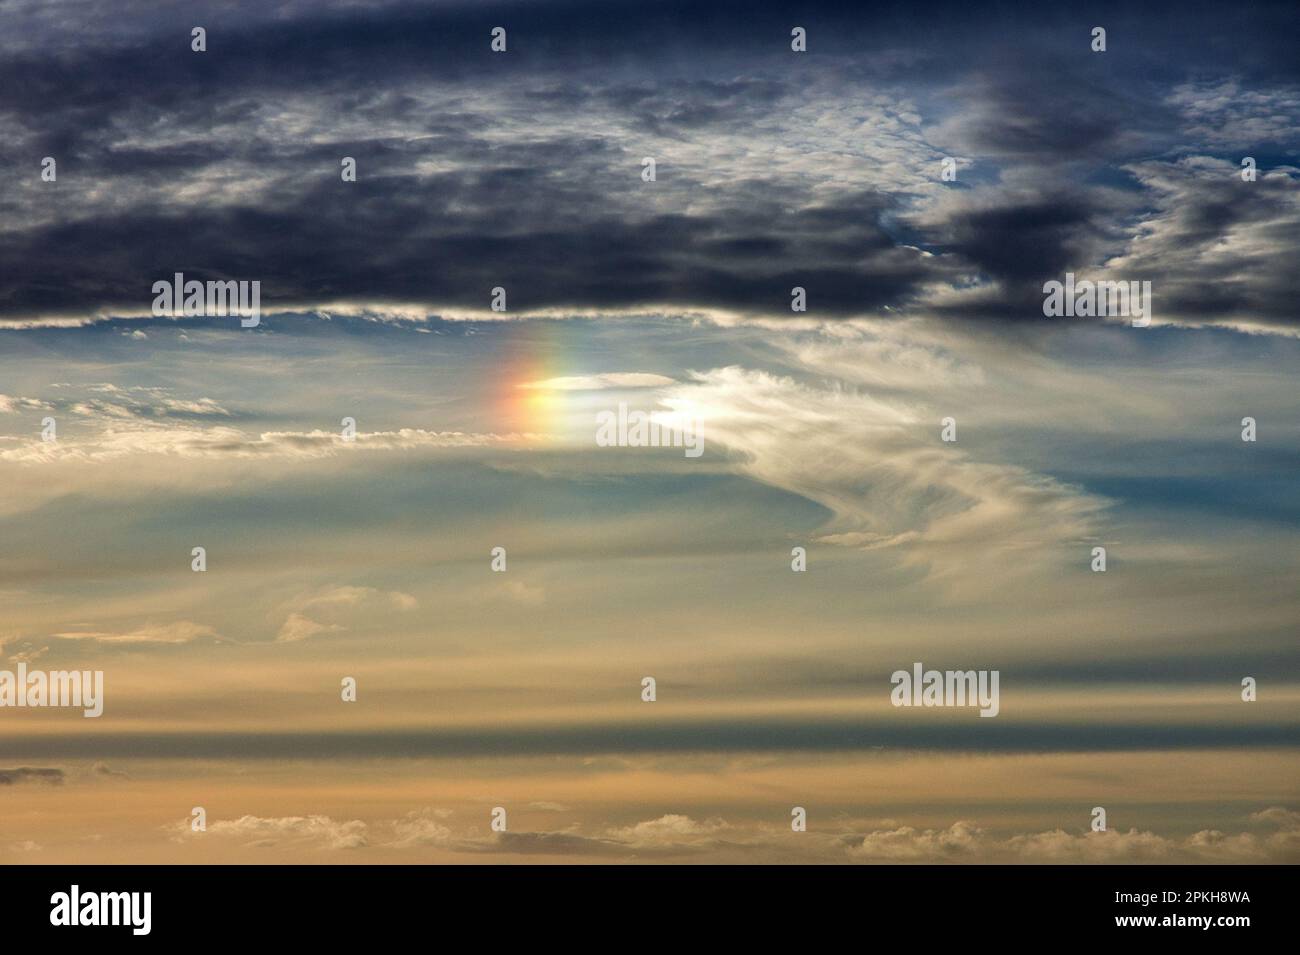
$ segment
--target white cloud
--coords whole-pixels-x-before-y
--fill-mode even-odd
[[[77,460],[95,462],[140,455],[161,455],[195,458],[252,458],[275,457],[307,459],[364,451],[406,451],[424,449],[522,445],[535,436],[482,434],[404,429],[388,432],[358,433],[354,441],[344,441],[339,433],[323,431],[297,432],[265,432],[253,436],[232,427],[109,427],[93,438],[47,442],[38,439],[0,453],[0,459],[25,465]],[[129,409],[101,404],[96,410],[101,416],[120,412],[122,417],[131,417]]]
[[[1294,861],[1300,851],[1300,814],[1276,806],[1250,816],[1252,822],[1274,824],[1279,831],[1264,835],[1247,832],[1227,835],[1217,830],[1202,830],[1180,839],[1137,829],[1071,833],[1060,829],[998,838],[971,822],[959,821],[944,829],[918,829],[908,826],[869,832],[847,849],[850,857],[873,862],[1010,862],[1056,864],[1101,863],[1213,863]]]
[[[394,848],[409,848],[427,846],[449,846],[453,840],[453,832],[449,827],[439,822],[437,818],[445,818],[446,812],[424,810],[409,813],[392,824],[396,839],[388,845]]]
[[[593,375],[560,377],[525,383],[520,388],[559,391],[650,388],[662,387],[675,384],[675,379],[652,373],[604,373]]]
[[[368,843],[368,826],[361,820],[337,821],[324,815],[273,817],[261,817],[246,815],[233,820],[220,820],[208,822],[206,833],[192,833],[189,818],[181,821],[173,828],[185,836],[205,836],[211,838],[226,838],[243,841],[246,845],[258,847],[291,846],[313,846],[323,849],[352,849],[365,847]]]
[[[288,616],[277,634],[276,641],[281,643],[298,642],[328,632],[338,631],[343,628],[338,625],[325,625],[296,612]]]
[[[291,602],[292,607],[276,638],[276,642],[285,643],[302,641],[323,633],[343,631],[349,615],[362,608],[376,610],[386,606],[397,611],[410,611],[418,606],[417,598],[409,594],[397,591],[385,591],[363,586],[339,585],[300,595]],[[324,617],[332,622],[321,622],[318,617]]]
[[[713,840],[719,833],[728,828],[727,823],[720,819],[696,820],[688,816],[679,814],[667,814],[656,819],[640,822],[628,827],[614,828],[607,831],[606,838],[620,842],[634,848],[660,848],[670,846],[694,845]]]
[[[1013,465],[978,461],[958,444],[940,442],[940,412],[923,408],[915,397],[881,399],[843,385],[812,386],[767,373],[731,367],[703,373],[669,399],[694,408],[701,418],[706,443],[720,443],[736,454],[739,469],[750,477],[820,503],[833,513],[818,542],[858,548],[901,547],[909,560],[929,566],[935,575],[980,566],[979,558],[1048,551],[1092,534],[1096,515],[1106,502],[1047,477]],[[1009,560],[1009,570],[1028,562]]]
[[[188,621],[177,621],[169,624],[149,625],[125,632],[85,631],[70,631],[53,634],[57,638],[71,640],[89,640],[107,644],[181,644],[203,639],[222,639],[212,627]]]
[[[17,413],[24,410],[50,410],[52,406],[41,400],[33,398],[0,394],[0,413]]]
[[[1243,88],[1238,78],[1224,78],[1208,81],[1190,81],[1176,87],[1165,99],[1183,114],[1185,135],[1196,142],[1212,146],[1250,149],[1253,144],[1290,141],[1300,120],[1300,90],[1293,87],[1271,88],[1267,90]]]

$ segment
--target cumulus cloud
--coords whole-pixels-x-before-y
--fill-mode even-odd
[[[428,846],[447,846],[453,843],[454,837],[453,831],[441,821],[448,813],[427,809],[420,811],[414,811],[393,822],[392,826],[395,838],[389,845],[394,848],[410,848]]]
[[[313,848],[334,850],[363,848],[368,845],[368,825],[360,820],[337,821],[326,815],[263,817],[246,815],[230,820],[208,820],[206,832],[193,833],[189,819],[179,821],[171,828],[182,838],[202,836],[207,838],[228,839],[249,847],[262,848],[284,847]]]
[[[1270,807],[1252,814],[1249,819],[1254,822],[1272,824],[1283,830],[1300,830],[1300,813],[1283,807]]]
[[[958,821],[944,829],[918,829],[908,826],[868,832],[846,849],[852,858],[873,862],[1012,862],[1053,864],[1190,863],[1250,863],[1294,861],[1300,849],[1300,830],[1296,813],[1275,806],[1250,816],[1252,822],[1273,823],[1278,830],[1263,835],[1245,831],[1229,835],[1217,830],[1202,830],[1185,837],[1171,837],[1137,829],[1078,832],[1069,832],[1060,829],[1001,837],[995,836],[970,821]]]
[[[561,831],[512,831],[493,833],[489,838],[463,840],[458,843],[460,851],[534,855],[613,856],[628,858],[697,854],[719,846],[721,835],[731,828],[721,819],[697,820],[682,814],[668,814],[628,826],[612,827],[593,835],[584,834],[575,827]]]
[[[52,406],[41,400],[33,398],[0,394],[0,413],[11,414],[29,410],[36,411],[51,410]]]
[[[81,386],[82,397],[66,397],[62,394],[46,399],[0,395],[0,413],[11,413],[21,410],[34,410],[62,412],[89,419],[102,419],[115,422],[128,421],[148,422],[164,419],[231,417],[233,413],[210,397],[178,398],[167,389],[154,386],[121,386],[111,383],[97,383]],[[62,390],[71,387],[65,383],[52,386]]]
[[[1024,834],[996,835],[973,821],[959,820],[944,828],[923,829],[882,820],[889,828],[853,833],[809,830],[792,839],[788,829],[673,813],[631,824],[584,832],[577,824],[562,830],[480,832],[477,828],[459,829],[450,823],[451,810],[423,808],[394,819],[340,821],[321,815],[264,818],[250,815],[231,820],[208,821],[207,835],[236,841],[250,848],[299,847],[334,850],[372,848],[409,851],[436,849],[453,853],[540,855],[651,860],[723,852],[758,860],[834,863],[845,861],[878,864],[955,863],[1076,864],[1293,862],[1300,857],[1300,829],[1291,810],[1275,806],[1252,815],[1249,821],[1267,831],[1227,833],[1206,829],[1181,838],[1147,831],[1068,832],[1059,829]],[[176,839],[195,837],[186,818],[169,827]]]
[[[667,814],[656,819],[640,822],[631,826],[612,829],[607,832],[608,837],[635,848],[661,848],[667,846],[684,846],[712,840],[729,827],[724,821],[717,818],[699,821],[683,814]]]

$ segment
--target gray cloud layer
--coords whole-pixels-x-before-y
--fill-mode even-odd
[[[264,305],[403,302],[438,310],[485,309],[492,286],[508,287],[511,310],[661,307],[786,315],[792,286],[807,287],[812,315],[833,316],[924,311],[959,318],[1039,320],[1043,279],[1110,267],[1117,278],[1152,279],[1163,318],[1292,325],[1296,278],[1286,262],[1300,229],[1295,166],[1298,41],[1285,27],[1286,5],[1253,5],[1230,18],[1179,4],[1180,40],[1152,30],[1165,14],[1096,10],[1111,32],[1107,54],[1087,50],[1089,21],[1012,6],[995,15],[946,7],[820,5],[817,15],[778,7],[555,3],[418,7],[311,4],[280,20],[249,4],[191,14],[180,8],[129,7],[110,23],[79,2],[11,13],[0,80],[0,160],[11,184],[0,198],[0,320],[147,310],[152,282],[180,270],[193,278],[261,279]],[[809,29],[810,53],[789,52],[792,16]],[[1247,153],[1259,158],[1260,182],[1240,183],[1236,162]],[[189,27],[200,18],[209,31],[208,53],[189,51]],[[508,25],[510,52],[490,53],[488,29]],[[960,182],[939,182],[942,156],[961,158]],[[340,182],[340,157],[357,158],[359,182]],[[38,180],[41,157],[59,160],[57,183]],[[658,160],[658,182],[641,182],[642,157]],[[1226,42],[1191,40],[1196,22]]]
[[[1243,725],[1166,725],[1119,722],[1091,724],[1036,722],[1032,724],[974,718],[967,722],[879,725],[850,720],[760,721],[737,722],[684,720],[663,727],[632,724],[598,727],[568,725],[505,730],[482,728],[362,733],[213,733],[183,734],[137,733],[97,734],[93,741],[74,738],[6,740],[0,747],[0,755],[19,758],[37,754],[54,757],[137,757],[144,753],[161,758],[326,758],[340,756],[478,756],[674,752],[847,751],[893,748],[910,751],[1079,752],[1294,747],[1299,731],[1293,720]]]

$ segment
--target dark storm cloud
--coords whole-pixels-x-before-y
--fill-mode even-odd
[[[1083,196],[1057,192],[1025,197],[1001,196],[996,204],[983,207],[952,208],[946,211],[943,226],[948,235],[939,237],[938,245],[947,251],[958,254],[985,274],[1014,285],[1032,288],[1035,280],[1060,273],[1076,262],[1088,261],[1088,245],[1096,241],[1103,225],[1096,220],[1100,211]]]
[[[0,68],[0,217],[0,320],[146,310],[153,281],[183,270],[189,278],[260,279],[264,310],[348,301],[420,303],[431,309],[485,308],[491,287],[507,286],[511,310],[659,307],[787,314],[791,287],[807,287],[811,315],[838,316],[921,310],[957,317],[1041,318],[1041,281],[1121,255],[1160,196],[1128,168],[1183,143],[1188,119],[1168,97],[1189,75],[1254,76],[1259,97],[1296,81],[1274,7],[1235,11],[1231,46],[1188,30],[1180,45],[1150,26],[1169,13],[1110,7],[1111,52],[1087,52],[1089,21],[1024,4],[989,14],[959,6],[557,3],[423,6],[316,4],[276,12],[263,5],[125,5],[114,19],[78,2],[10,16]],[[1279,175],[1244,202],[1210,182],[1181,196],[1208,245],[1232,229],[1262,229],[1248,275],[1225,264],[1226,286],[1207,286],[1201,266],[1170,251],[1154,267],[1168,275],[1164,315],[1293,322],[1294,273],[1282,263],[1298,219],[1278,214],[1277,199],[1296,183]],[[936,183],[938,157],[962,155],[975,164],[957,187]],[[500,22],[511,31],[508,55],[488,51],[488,30]],[[808,26],[811,53],[789,53],[789,27]],[[207,26],[208,53],[189,51],[189,26]],[[58,183],[38,181],[41,156],[59,160]],[[357,158],[359,182],[340,182],[339,159]],[[658,183],[640,182],[641,158],[658,159]],[[1179,5],[1184,22],[1210,24],[1210,11]],[[974,284],[979,293],[945,301],[941,291]]]
[[[1052,168],[1061,163],[1086,164],[1135,153],[1159,144],[1177,117],[1174,109],[1150,97],[1150,86],[1132,86],[1118,81],[1110,64],[1101,54],[1091,60],[1078,57],[1062,60],[1058,51],[1040,51],[1030,48],[1010,63],[1002,64],[996,74],[982,71],[960,79],[950,94],[960,97],[964,107],[945,124],[940,134],[956,148],[971,154],[1044,165],[1062,177],[1070,173]]]

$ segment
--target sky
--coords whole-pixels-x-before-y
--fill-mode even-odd
[[[0,706],[0,862],[897,863],[1300,862],[1300,418],[1297,241],[1300,237],[1300,43],[1290,5],[1049,4],[507,3],[151,3],[0,2],[0,671],[103,671],[103,711]],[[893,674],[923,667],[999,674],[999,708],[895,706]],[[1150,283],[1148,319],[1044,315],[1044,284],[1077,279]],[[261,317],[155,314],[154,282],[185,279],[260,282]],[[623,408],[700,438],[698,457],[677,447],[609,446],[598,423]]]

